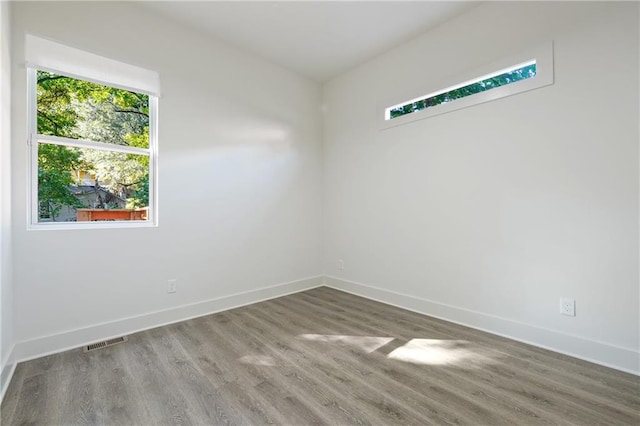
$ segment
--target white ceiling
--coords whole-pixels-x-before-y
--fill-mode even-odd
[[[420,34],[472,7],[478,3],[455,1],[430,2],[370,1],[345,2],[325,1],[281,2],[262,1],[256,2],[200,2],[171,1],[167,2],[143,2],[144,7],[152,8],[161,14],[268,60],[320,82],[324,82],[357,65],[395,46]]]

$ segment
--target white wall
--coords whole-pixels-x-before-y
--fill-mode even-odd
[[[8,2],[0,2],[0,399],[10,376],[13,363],[10,358],[13,345],[13,304],[11,238],[11,210],[10,206],[11,188],[11,149],[10,96],[11,92],[10,83],[10,42],[11,38],[9,14],[10,10]]]
[[[78,339],[98,338],[120,329],[96,327],[67,341],[65,333],[80,329],[319,275],[321,271],[320,205],[321,195],[321,151],[320,86],[290,72],[180,26],[134,4],[120,3],[69,2],[41,3],[21,2],[13,5],[13,224],[16,340],[22,342],[22,358],[61,348],[62,342],[78,345]],[[23,45],[26,32],[160,72],[162,92],[159,110],[159,228],[148,229],[26,231],[27,204],[26,91]],[[157,316],[144,326],[209,309],[202,306],[196,310],[178,309],[174,316]],[[178,292],[169,296],[166,291],[168,278],[178,278]],[[123,323],[123,328],[142,322]]]
[[[329,280],[342,288],[638,372],[638,357],[638,4],[489,3],[481,5],[428,33],[328,83],[324,90],[325,127],[319,126],[320,87],[289,72],[181,27],[131,3],[18,3],[12,4],[13,64],[12,96],[13,306],[2,289],[2,339],[5,343],[6,313],[15,305],[15,337],[25,357],[77,344],[79,339],[102,338],[119,327],[146,326],[192,312],[186,305],[313,276],[325,272],[343,280]],[[26,231],[26,83],[22,47],[25,31],[161,72],[163,95],[160,104],[160,227],[155,229]],[[422,87],[425,81],[441,81],[550,38],[555,42],[555,85],[542,89],[379,132],[376,121],[377,101]],[[557,314],[560,296],[576,297],[578,316],[571,318]],[[178,294],[166,295],[166,279],[178,278]],[[336,258],[345,260],[345,270],[336,270]],[[274,295],[286,286],[256,294]],[[145,314],[172,311],[176,315]]]
[[[638,181],[639,87],[638,3],[541,3],[499,2],[485,4],[329,82],[324,89],[325,126],[324,165],[324,267],[339,287],[604,363],[639,373]],[[443,81],[546,40],[555,41],[555,85],[381,131],[377,127],[377,102],[401,93],[419,93],[430,81]],[[559,297],[576,298],[577,317],[559,315]],[[344,259],[345,270],[337,270],[336,259]]]

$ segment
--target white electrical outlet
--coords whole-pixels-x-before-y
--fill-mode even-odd
[[[167,293],[176,293],[177,289],[177,279],[170,279],[168,280]]]
[[[565,298],[561,298],[560,301],[560,313],[564,315],[571,316],[575,316],[575,300],[573,299]]]
[[[337,269],[340,270],[344,270],[345,266],[344,261],[345,260],[339,259],[337,261]]]

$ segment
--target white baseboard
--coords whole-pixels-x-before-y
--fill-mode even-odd
[[[0,374],[0,403],[3,398],[18,363],[104,340],[247,305],[326,285],[336,289],[426,315],[505,337],[640,376],[640,353],[634,350],[563,333],[475,311],[465,309],[330,276],[318,276],[217,298],[169,309],[90,326],[16,343],[3,365]]]
[[[323,285],[323,276],[317,276],[226,296],[164,310],[67,331],[17,343],[14,349],[14,364],[25,361],[83,346],[89,344],[149,329],[251,304],[321,286]]]
[[[511,339],[626,372],[636,375],[640,375],[640,353],[635,350],[535,326],[496,316],[432,301],[331,276],[325,276],[325,286],[391,305],[451,322]]]
[[[15,344],[9,352],[5,360],[2,361],[0,372],[0,404],[1,404],[15,370],[17,364],[14,360]]]

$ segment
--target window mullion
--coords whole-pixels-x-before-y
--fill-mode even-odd
[[[37,134],[36,137],[38,143],[47,143],[56,145],[69,146],[81,148],[88,148],[116,152],[150,156],[150,150],[148,149],[123,145],[112,144],[81,139],[76,139],[56,136]]]

